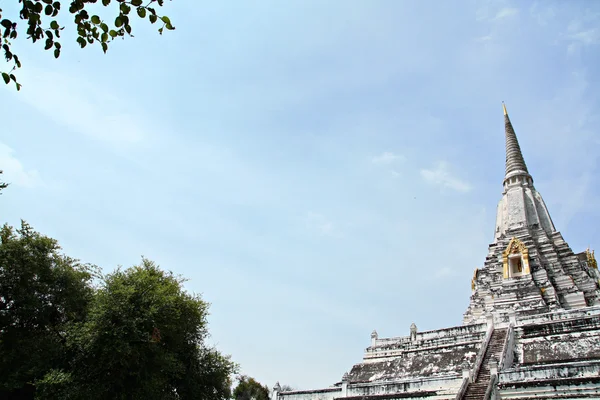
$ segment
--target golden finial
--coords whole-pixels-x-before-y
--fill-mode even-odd
[[[473,276],[471,283],[471,286],[472,290],[475,290],[476,285],[476,281],[478,274],[478,269],[477,267],[474,271]]]
[[[507,114],[507,110],[504,102],[502,102],[503,109],[505,117]]]
[[[589,266],[596,269],[599,267],[595,258],[594,250],[591,250],[591,252],[589,246],[587,250],[586,248],[586,253],[588,265]]]

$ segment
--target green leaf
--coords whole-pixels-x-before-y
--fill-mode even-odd
[[[131,8],[130,6],[125,3],[121,3],[120,5],[120,9],[122,13],[126,15],[130,12]]]
[[[46,15],[52,15],[53,11],[54,11],[52,6],[51,5],[47,5],[44,10]]]
[[[111,0],[102,0],[102,4],[105,6],[109,5]]]
[[[59,29],[59,23],[58,25],[57,21],[53,20],[50,24],[51,29]]]
[[[149,21],[153,24],[157,21],[157,16],[155,14],[151,14],[149,17]]]
[[[103,52],[106,53],[108,49],[108,47],[107,43],[103,42],[102,42],[101,46],[102,45]]]
[[[4,72],[3,71],[2,76],[6,84],[8,84],[10,82],[10,78],[9,74],[8,74]]]
[[[100,24],[101,21],[99,17],[100,16],[94,15],[91,18],[91,22],[96,25]]]
[[[118,36],[118,33],[114,30],[110,30],[109,33],[110,36],[114,38],[114,37]]]
[[[146,9],[141,7],[137,9],[137,14],[138,12],[139,17],[144,18],[145,18],[146,14]]]
[[[142,2],[142,0],[131,0],[131,4],[136,7],[141,6]]]
[[[85,39],[81,36],[77,38],[77,42],[80,44],[81,48],[82,48],[86,47],[87,43]]]
[[[102,33],[101,37],[101,41],[104,42],[108,41],[109,35],[106,33]]]
[[[55,58],[59,58],[60,54],[60,50],[59,48],[55,48],[54,52],[54,56]]]
[[[7,19],[3,19],[0,23],[3,27],[7,29],[11,28],[12,24],[12,22],[11,21]]]
[[[162,16],[161,19],[165,24],[171,24],[170,19],[166,16]]]
[[[115,26],[117,27],[121,27],[123,25],[123,21],[121,17],[119,16],[117,16],[115,20]]]

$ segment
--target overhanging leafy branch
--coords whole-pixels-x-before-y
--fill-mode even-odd
[[[98,3],[98,0],[71,0],[68,11],[73,15],[78,36],[76,40],[80,47],[84,48],[89,44],[99,44],[105,54],[107,52],[109,43],[118,37],[133,36],[129,17],[136,14],[141,19],[148,19],[151,24],[159,23],[158,33],[162,34],[164,29],[171,30],[175,29],[170,20],[167,16],[158,14],[155,7],[162,7],[165,0],[149,0],[146,4],[141,0],[115,0],[112,4],[118,4],[118,13],[113,22],[104,20],[99,16],[95,14],[90,15],[87,9],[92,5]],[[8,63],[12,63],[12,68],[5,72],[0,70],[3,80],[7,84],[14,82],[18,91],[21,87],[14,73],[16,69],[21,68],[21,63],[18,57],[12,50],[12,41],[17,38],[20,31],[17,20],[24,21],[27,25],[26,36],[33,43],[44,41],[44,50],[52,50],[55,58],[59,57],[61,53],[60,33],[66,28],[58,23],[57,18],[61,10],[61,4],[65,0],[17,0],[21,4],[18,18],[3,18],[3,10],[0,8],[0,15],[1,43],[5,58]],[[109,7],[112,0],[101,0],[102,6]]]

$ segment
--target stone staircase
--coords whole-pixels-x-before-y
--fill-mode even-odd
[[[491,378],[490,375],[489,362],[492,355],[499,361],[500,358],[507,332],[507,328],[503,329],[495,329],[492,334],[477,377],[475,381],[469,384],[462,400],[484,400],[484,396],[486,392]]]

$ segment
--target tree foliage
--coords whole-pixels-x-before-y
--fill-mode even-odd
[[[6,17],[0,8],[0,27],[2,47],[7,62],[12,62],[12,68],[7,72],[1,72],[2,78],[6,84],[14,82],[18,91],[22,85],[18,83],[13,71],[22,66],[19,58],[12,48],[12,41],[17,38],[19,34],[25,33],[33,43],[42,42],[45,50],[51,51],[56,59],[60,56],[62,47],[60,40],[60,34],[66,27],[58,23],[58,16],[68,6],[68,12],[73,16],[73,20],[77,34],[77,42],[81,48],[95,44],[100,46],[106,54],[110,43],[117,38],[133,37],[130,17],[137,15],[140,19],[148,19],[151,24],[159,23],[158,31],[161,35],[165,29],[170,30],[175,29],[168,16],[157,13],[156,6],[162,7],[165,0],[101,0],[101,5],[106,8],[112,10],[114,17],[105,20],[95,13],[90,14],[89,10],[97,4],[99,0],[21,0],[11,0],[18,1],[20,10],[17,16]],[[21,27],[18,20],[22,21],[25,26]]]
[[[57,242],[34,231],[24,222],[19,231],[4,225],[0,233],[0,398],[51,399],[191,399],[222,400],[231,398],[231,376],[238,368],[228,358],[206,345],[208,305],[198,296],[187,293],[182,286],[183,280],[162,270],[151,261],[143,259],[141,265],[101,276],[91,267],[59,254]]]
[[[56,241],[33,231],[24,221],[18,231],[6,225],[0,230],[0,398],[26,398],[31,396],[34,390],[31,382],[42,377],[47,371],[53,368],[59,369],[67,367],[66,352],[66,331],[69,323],[83,321],[93,292],[90,284],[93,277],[93,269],[59,253],[59,247]]]
[[[152,399],[201,398],[209,400],[229,398],[229,377],[234,364],[214,350],[206,347],[208,304],[199,297],[186,293],[183,289],[182,280],[161,270],[149,260],[143,260],[142,264],[124,271],[118,271],[108,276],[94,298],[86,321],[76,326],[71,337],[71,345],[75,347],[77,356],[73,364],[72,383],[79,393],[93,399]]]
[[[233,394],[234,400],[269,400],[269,391],[268,386],[262,385],[253,378],[244,375],[238,376],[238,384],[234,390]]]
[[[0,192],[8,186],[9,185],[5,182],[0,181]],[[0,176],[3,172],[2,169],[1,171],[0,169]]]

